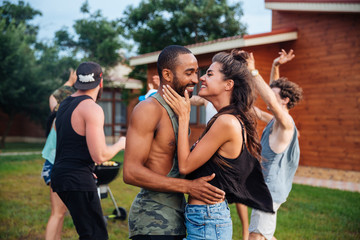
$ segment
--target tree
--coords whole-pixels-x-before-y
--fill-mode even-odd
[[[73,27],[78,37],[71,36],[66,29],[58,30],[55,35],[56,41],[63,49],[72,49],[75,54],[79,53],[83,56],[83,60],[88,60],[98,62],[101,66],[108,67],[116,65],[121,59],[121,55],[118,53],[121,47],[126,45],[122,42],[121,42],[119,37],[123,30],[119,23],[119,20],[108,21],[102,14],[100,10],[90,13],[88,2],[86,1],[81,8],[81,12],[87,15],[87,17],[76,21]]]
[[[19,1],[18,4],[13,4],[5,0],[0,9],[1,18],[0,23],[0,74],[1,78],[0,85],[0,107],[1,111],[8,115],[8,120],[1,138],[0,147],[4,147],[5,140],[12,126],[15,115],[22,113],[35,121],[44,123],[49,112],[48,101],[49,94],[54,90],[56,85],[60,85],[62,75],[71,66],[75,67],[72,58],[59,58],[59,47],[55,45],[51,46],[36,42],[36,37],[38,26],[34,26],[29,23],[35,16],[42,14],[38,11],[33,9],[27,4],[25,5],[23,1]]]
[[[133,39],[138,45],[138,53],[141,54],[161,50],[166,46],[171,44],[186,45],[202,42],[235,35],[246,34],[246,26],[241,23],[240,19],[243,14],[240,2],[233,5],[229,5],[226,0],[142,0],[138,7],[129,6],[125,11],[122,23],[127,35]]]
[[[3,20],[4,18],[6,25],[9,25],[11,22],[17,26],[21,24],[25,24],[25,32],[24,32],[27,36],[27,41],[34,43],[36,40],[36,36],[38,32],[38,26],[35,26],[28,23],[29,20],[31,20],[38,15],[42,15],[40,11],[33,9],[28,3],[26,4],[22,1],[18,1],[18,4],[13,4],[9,1],[4,1],[2,6],[1,7],[1,15]]]
[[[38,112],[36,107],[41,100],[38,94],[42,89],[39,82],[36,78],[36,73],[35,58],[32,50],[27,42],[26,28],[22,23],[17,26],[12,21],[7,25],[4,19],[0,21],[0,29],[1,33],[0,38],[0,54],[1,58],[0,71],[1,78],[0,91],[0,107],[3,112],[8,115],[9,119],[1,140],[1,147],[4,147],[5,139],[12,125],[15,115],[20,112],[34,111]]]

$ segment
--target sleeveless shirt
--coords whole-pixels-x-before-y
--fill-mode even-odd
[[[222,190],[226,193],[225,197],[229,203],[241,203],[253,208],[268,212],[273,213],[273,205],[271,195],[265,183],[260,164],[258,160],[248,151],[245,141],[245,133],[243,125],[239,119],[238,119],[242,128],[243,141],[242,150],[240,154],[237,158],[233,159],[224,158],[217,152],[203,165],[187,176],[188,179],[194,179],[215,173],[215,178],[209,182],[211,184]],[[214,122],[206,128],[202,136],[209,130]],[[222,114],[219,114],[214,117],[216,118]],[[224,162],[222,164],[218,162]]]
[[[87,99],[91,99],[91,97],[86,95],[75,97],[68,96],[60,105],[57,115],[56,123],[57,139],[57,147],[55,161],[51,175],[51,186],[55,192],[68,191],[98,191],[92,174],[95,168],[95,164],[90,155],[85,136],[82,136],[76,133],[72,127],[71,118],[73,112],[80,102]]]
[[[184,222],[184,213],[185,201],[184,194],[180,193],[160,192],[153,191],[142,188],[132,204],[129,215],[129,233],[130,237],[137,235],[185,235],[186,233]],[[177,116],[158,93],[150,97],[153,97],[165,108],[171,120],[177,144],[178,123]],[[176,149],[173,161],[173,166],[167,176],[175,178],[185,178],[179,173]]]
[[[261,155],[264,159],[262,163],[264,177],[272,196],[274,202],[279,203],[285,202],[291,190],[294,176],[299,164],[300,152],[297,129],[293,120],[294,130],[293,137],[289,145],[283,152],[278,154],[272,151],[269,144],[269,136],[272,130],[274,122],[273,118],[264,129],[261,139],[262,151]]]

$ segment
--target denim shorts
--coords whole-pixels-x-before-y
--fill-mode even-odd
[[[48,160],[46,160],[43,165],[43,169],[42,170],[41,175],[43,178],[47,186],[48,184],[49,186],[49,184],[51,180],[51,171],[53,166],[52,162],[51,164]]]
[[[211,240],[232,240],[232,222],[230,212],[227,201],[218,204],[210,205],[193,205],[187,204],[185,208],[185,222],[187,230],[187,237],[183,240],[198,240],[202,239]]]

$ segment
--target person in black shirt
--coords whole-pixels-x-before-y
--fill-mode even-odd
[[[179,120],[178,145],[178,151],[179,170],[181,174],[187,174],[188,180],[215,173],[215,177],[210,183],[226,192],[226,200],[215,204],[207,204],[190,196],[186,207],[185,214],[187,233],[187,239],[232,239],[232,223],[227,203],[242,203],[248,206],[267,212],[273,212],[272,199],[264,180],[259,162],[261,158],[261,146],[257,136],[255,124],[255,117],[252,110],[255,99],[252,77],[247,68],[247,52],[234,50],[230,53],[218,53],[213,57],[211,65],[204,76],[200,77],[201,85],[198,95],[211,102],[218,112],[209,122],[204,132],[190,152],[189,148],[188,135],[190,112],[190,104],[189,95],[185,91],[185,98],[181,97],[169,86],[164,87],[164,98],[178,116]]]
[[[74,85],[77,91],[62,102],[58,110],[56,123],[57,135],[57,142],[55,162],[52,170],[51,181],[53,191],[57,193],[68,209],[70,213],[80,239],[94,239],[99,240],[108,239],[108,235],[103,217],[102,211],[93,173],[96,163],[100,164],[114,157],[120,150],[125,148],[125,137],[120,137],[116,143],[110,146],[106,145],[104,132],[103,128],[104,124],[104,113],[101,107],[95,102],[101,95],[103,85],[102,70],[99,64],[92,62],[86,62],[80,64],[76,71],[77,79]]]

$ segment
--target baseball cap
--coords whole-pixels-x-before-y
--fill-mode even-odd
[[[74,85],[75,88],[79,90],[87,90],[95,88],[100,84],[102,76],[102,70],[99,64],[98,64],[94,62],[84,62],[79,65],[76,71],[77,79]]]

